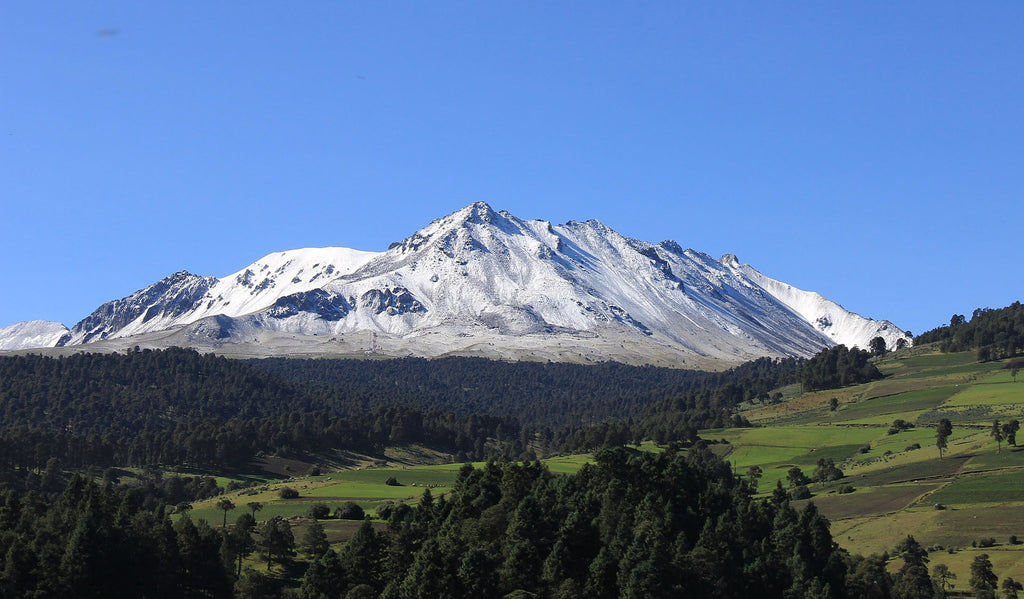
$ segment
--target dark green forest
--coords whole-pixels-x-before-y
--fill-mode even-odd
[[[863,383],[883,378],[882,374],[874,364],[870,362],[871,354],[867,351],[855,347],[851,349],[842,344],[823,350],[804,363],[799,370],[799,379],[804,389],[810,391],[844,387],[850,385]]]
[[[538,462],[491,461],[480,469],[464,466],[450,495],[434,498],[427,489],[416,506],[401,504],[381,511],[382,525],[366,520],[349,542],[336,551],[314,532],[297,542],[288,521],[276,516],[259,523],[246,512],[230,527],[214,527],[185,513],[172,522],[163,504],[144,486],[124,487],[75,475],[59,495],[0,490],[0,597],[207,598],[297,597],[301,599],[386,598],[390,599],[508,597],[592,598],[744,597],[845,598],[932,597],[925,552],[910,536],[898,546],[904,565],[894,574],[885,569],[888,556],[859,557],[841,551],[829,533],[829,523],[810,502],[797,511],[782,489],[766,498],[755,498],[756,479],[735,476],[728,464],[699,445],[687,451],[671,444],[661,455],[618,448],[604,449],[575,475],[554,475]],[[283,566],[297,578],[293,586],[241,564],[254,551]],[[309,562],[295,560],[298,548],[311,556]]]
[[[1018,301],[1004,308],[998,309],[979,308],[974,310],[969,321],[964,315],[955,314],[951,317],[950,324],[926,332],[915,338],[915,344],[937,343],[943,352],[955,352],[977,350],[981,361],[995,360],[1015,356],[1024,351],[1024,306]]]
[[[421,442],[465,460],[482,460],[489,457],[534,458],[538,450],[548,453],[618,445],[630,439],[692,440],[698,428],[746,424],[733,415],[736,406],[794,379],[797,361],[762,359],[720,374],[606,364],[596,366],[505,363],[470,359],[371,361],[334,360],[238,361],[183,349],[131,351],[126,354],[85,354],[56,358],[33,355],[0,357],[0,468],[9,473],[43,469],[52,458],[71,468],[167,464],[243,469],[260,453],[293,456],[342,449],[375,453],[390,445]],[[566,424],[552,428],[550,414],[557,408]]]

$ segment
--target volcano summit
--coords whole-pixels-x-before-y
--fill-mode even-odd
[[[34,332],[35,345],[110,351],[130,347],[184,346],[231,355],[341,356],[368,353],[396,356],[478,355],[491,358],[576,361],[615,361],[691,368],[722,367],[764,356],[808,356],[836,343],[866,348],[873,337],[881,336],[891,349],[906,334],[891,323],[864,318],[819,295],[767,277],[730,254],[717,259],[669,241],[654,244],[624,237],[596,220],[555,225],[539,220],[524,220],[480,202],[439,219],[383,252],[366,252],[343,248],[311,248],[272,253],[228,277],[216,278],[178,272],[124,298],[105,303],[64,334],[39,335],[40,322],[29,328],[22,323],[0,331],[0,349],[18,349],[34,344],[18,331]]]

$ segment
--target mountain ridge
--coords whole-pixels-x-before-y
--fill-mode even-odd
[[[871,337],[882,336],[891,348],[906,335],[890,322],[864,318],[823,297],[770,278],[728,254],[718,260],[669,240],[655,244],[623,236],[596,219],[554,225],[544,220],[524,220],[479,201],[433,222],[379,253],[342,248],[309,248],[272,253],[225,278],[205,277],[181,271],[121,299],[107,302],[73,327],[55,345],[118,348],[140,343],[157,347],[169,344],[256,355],[380,353],[386,355],[480,355],[499,358],[574,361],[617,361],[691,367],[732,364],[764,356],[807,356],[836,343],[866,347]]]

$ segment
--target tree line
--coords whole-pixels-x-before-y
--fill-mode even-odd
[[[841,344],[830,348],[824,349],[803,364],[799,371],[799,379],[805,390],[810,391],[837,388],[855,384],[859,384],[883,378],[882,374],[874,364],[870,362],[871,353],[856,347],[849,348]]]
[[[938,327],[915,337],[915,344],[938,343],[943,352],[978,351],[980,361],[1003,359],[1017,355],[1024,351],[1024,306],[1018,301],[1006,307],[998,309],[980,308],[974,310],[969,321],[963,314],[955,314],[951,317],[949,325]]]

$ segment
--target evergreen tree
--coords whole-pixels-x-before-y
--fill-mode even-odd
[[[217,508],[224,512],[222,522],[222,528],[226,528],[226,521],[228,512],[235,509],[236,506],[234,504],[231,500],[226,498],[221,498],[217,503]]]
[[[1004,599],[1018,599],[1019,595],[1018,591],[1024,590],[1024,585],[1010,577],[1006,577],[1001,583],[1000,587],[1003,592]]]
[[[947,440],[952,431],[952,422],[947,418],[943,418],[938,422],[936,433],[936,445],[939,450],[940,459],[942,459],[943,450],[947,448]]]
[[[346,586],[352,587],[361,584],[367,584],[376,589],[383,588],[383,562],[385,558],[385,541],[377,532],[369,520],[364,520],[355,533],[341,550],[338,558],[345,575]]]
[[[892,595],[892,578],[886,568],[886,561],[884,557],[876,554],[868,557],[856,559],[854,565],[849,568],[845,584],[847,596],[862,599],[890,599]]]
[[[294,556],[294,538],[289,522],[280,516],[274,516],[262,524],[257,530],[259,537],[258,544],[267,560],[267,569],[269,573],[275,559],[282,560],[287,557]]]
[[[936,589],[936,594],[939,599],[946,597],[949,591],[951,591],[955,586],[952,581],[956,579],[956,574],[949,570],[948,566],[941,564],[937,564],[933,569],[932,576]]]
[[[346,587],[343,568],[336,552],[332,549],[328,548],[311,563],[304,574],[298,594],[300,599],[343,599]]]
[[[302,547],[305,553],[314,558],[321,556],[328,550],[330,546],[325,532],[323,527],[318,520],[314,519],[310,523],[306,528],[303,537]]]
[[[997,443],[997,453],[1001,453],[1001,444],[1004,439],[1003,429],[998,420],[995,420],[992,425],[990,431],[990,435]]]
[[[1008,444],[1015,447],[1016,445],[1016,433],[1020,428],[1020,423],[1018,420],[1014,419],[1002,425],[1002,432],[1004,437]]]
[[[974,558],[971,565],[969,585],[977,598],[981,599],[994,599],[998,578],[993,571],[988,554],[980,554]]]

